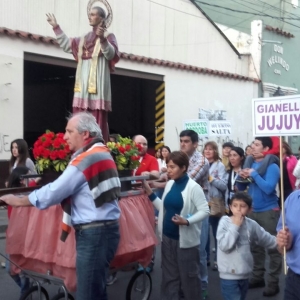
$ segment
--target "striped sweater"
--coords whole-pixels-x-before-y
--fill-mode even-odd
[[[110,202],[120,197],[120,182],[115,163],[107,147],[101,143],[97,143],[97,140],[94,140],[85,147],[70,163],[70,165],[77,167],[84,175],[91,191],[96,207],[100,207],[105,203]],[[61,241],[65,241],[71,229],[71,203],[70,199],[66,199],[62,204],[64,213],[63,218]]]

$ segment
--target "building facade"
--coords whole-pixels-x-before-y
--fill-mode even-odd
[[[232,132],[228,135],[224,134],[212,137],[221,145],[224,141],[231,140],[244,148],[252,139],[251,112],[251,99],[258,96],[259,79],[250,72],[252,64],[250,55],[241,55],[227,38],[219,29],[192,1],[172,0],[147,1],[133,0],[109,0],[113,13],[113,21],[108,30],[116,35],[121,53],[121,59],[112,78],[113,111],[109,117],[109,125],[112,130],[126,136],[140,133],[145,134],[153,145],[163,143],[170,146],[172,150],[178,149],[179,145],[178,133],[183,129],[184,120],[199,119],[199,109],[227,111],[226,118],[231,122]],[[64,131],[65,117],[71,106],[76,63],[70,55],[65,53],[57,46],[51,26],[47,23],[45,13],[49,12],[54,13],[61,27],[68,36],[81,36],[90,30],[87,18],[87,6],[90,1],[52,0],[37,1],[32,0],[20,1],[5,1],[0,12],[0,159],[5,160],[10,157],[10,143],[14,138],[25,137],[30,145],[44,130]],[[93,1],[95,5],[102,5],[102,1]]]

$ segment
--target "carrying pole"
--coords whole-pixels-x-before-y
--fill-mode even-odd
[[[279,157],[280,163],[280,194],[282,221],[282,229],[285,230],[285,218],[284,199],[284,195],[283,176],[283,164],[282,145],[282,136],[279,137],[280,141],[280,153]],[[283,253],[284,271],[285,276],[287,273],[286,253],[286,247],[284,247],[283,249]]]

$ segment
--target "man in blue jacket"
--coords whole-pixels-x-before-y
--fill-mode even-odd
[[[278,204],[278,198],[276,192],[276,186],[280,177],[280,171],[278,165],[274,163],[269,164],[264,174],[260,175],[257,171],[261,164],[264,158],[263,152],[272,149],[273,144],[270,137],[257,137],[253,143],[252,146],[254,161],[251,168],[243,169],[239,175],[245,179],[251,177],[253,182],[249,183],[237,183],[238,190],[245,190],[249,184],[248,192],[253,200],[253,212],[248,216],[254,220],[268,232],[273,235],[276,235],[276,227],[280,214],[280,210]],[[281,270],[282,261],[281,256],[277,249],[268,249],[269,261],[269,272],[267,278],[267,286],[263,292],[263,296],[270,297],[276,295],[279,291],[279,277]],[[249,282],[249,288],[265,287],[264,275],[265,269],[265,249],[256,245],[250,249],[253,255],[254,263],[252,277]]]

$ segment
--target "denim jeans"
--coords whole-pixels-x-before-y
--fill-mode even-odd
[[[21,296],[28,290],[30,286],[30,282],[29,278],[25,277],[23,274],[19,274],[11,275],[10,270],[10,261],[8,260],[6,260],[6,264],[5,267],[7,272],[15,282],[20,288]],[[6,256],[8,259],[10,258],[8,254],[6,254]]]
[[[210,216],[209,219],[209,225],[211,225],[212,229],[212,231],[214,239],[214,246],[215,250],[214,261],[215,263],[217,260],[217,242],[216,235],[219,222],[221,217]],[[208,238],[206,246],[207,258],[208,262],[210,259],[210,227],[208,230]]]
[[[75,236],[76,238],[76,249],[77,253],[76,262],[77,285],[76,300],[107,300],[106,285],[106,277],[107,279],[109,265],[114,256],[117,249],[120,237],[118,223],[84,229],[76,230]]]
[[[248,289],[248,284],[249,280],[248,279],[236,280],[228,280],[220,278],[221,286],[221,290],[224,300],[244,300],[246,297]]]
[[[200,242],[200,270],[201,282],[202,290],[207,290],[208,284],[208,278],[207,263],[207,259],[206,246],[208,238],[209,222],[209,221],[208,217],[203,220],[202,221],[201,231]]]
[[[295,273],[289,268],[285,281],[286,283],[284,293],[284,300],[300,300],[300,295],[299,291],[300,283],[300,275]]]

